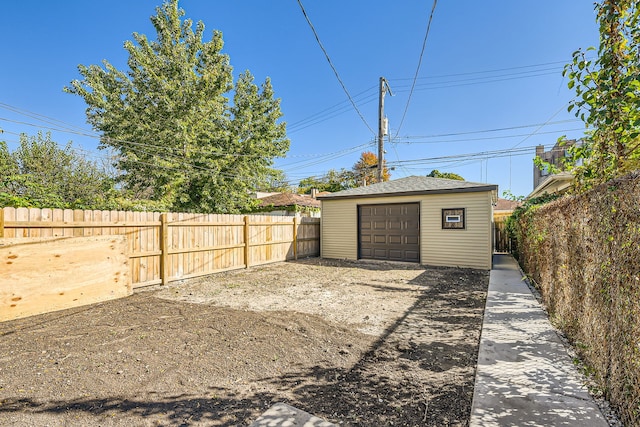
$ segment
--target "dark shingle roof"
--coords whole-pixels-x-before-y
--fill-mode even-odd
[[[320,196],[319,199],[352,198],[391,196],[411,195],[451,193],[491,191],[497,191],[498,186],[493,184],[476,183],[472,182],[422,176],[411,176],[399,179],[341,191],[327,195]]]
[[[261,198],[260,201],[260,207],[267,207],[272,206],[276,207],[300,206],[320,208],[320,202],[313,198],[291,193],[281,193]]]

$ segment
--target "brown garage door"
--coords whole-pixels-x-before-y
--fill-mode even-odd
[[[419,262],[419,203],[403,204],[363,205],[358,207],[359,229],[359,258],[364,259],[389,260],[400,261]]]

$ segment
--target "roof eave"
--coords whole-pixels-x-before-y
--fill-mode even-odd
[[[532,191],[525,199],[529,199],[539,197],[546,193],[548,193],[547,189],[553,185],[557,183],[570,184],[574,177],[572,174],[555,174],[557,175],[552,175]],[[554,192],[562,190],[566,190],[568,186],[560,189]]]
[[[497,192],[499,186],[495,185],[487,185],[484,186],[460,188],[425,190],[398,192],[392,192],[369,194],[341,195],[333,195],[319,196],[318,199],[322,201],[340,199],[351,199],[370,198],[387,197],[394,196],[394,197],[423,195],[434,194],[464,193],[483,192],[492,191]]]

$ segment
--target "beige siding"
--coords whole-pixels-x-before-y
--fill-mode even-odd
[[[426,197],[422,205],[421,240],[422,263],[429,265],[470,267],[475,268],[490,269],[492,252],[491,241],[491,227],[492,215],[491,192],[479,192],[477,193],[465,193],[434,195]],[[465,230],[452,230],[442,229],[441,213],[443,208],[465,208]]]
[[[358,237],[357,206],[367,204],[404,203],[421,202],[421,263],[426,265],[447,266],[455,266],[487,269],[491,269],[491,220],[492,212],[490,192],[476,192],[474,193],[453,193],[418,196],[390,197],[326,200],[322,200],[321,239],[321,257],[357,260],[358,252],[357,241]],[[466,226],[465,230],[443,230],[441,223],[441,208],[465,208]]]
[[[348,259],[353,260],[357,259],[357,245],[358,229],[357,216],[357,205],[355,200],[336,200],[334,201],[322,201],[321,230],[321,257],[339,259]]]

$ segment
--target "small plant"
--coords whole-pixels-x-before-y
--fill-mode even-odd
[[[237,283],[227,283],[223,284],[223,286],[228,289],[233,289],[241,287],[241,284]]]

